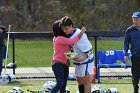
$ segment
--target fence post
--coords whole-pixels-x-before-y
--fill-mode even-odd
[[[13,36],[12,39],[12,54],[13,52],[12,56],[13,55],[12,61],[15,65],[15,40]],[[13,73],[15,76],[15,67],[13,67]]]

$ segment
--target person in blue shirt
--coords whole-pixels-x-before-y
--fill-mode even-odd
[[[127,63],[128,59],[128,52],[129,46],[131,46],[130,50],[132,55],[131,58],[132,66],[131,70],[132,76],[132,81],[134,89],[134,92],[132,93],[140,93],[138,92],[139,86],[138,86],[140,75],[140,12],[134,12],[132,16],[133,25],[127,28],[127,29],[125,33],[124,48],[125,56],[124,54],[124,59]]]
[[[5,56],[6,49],[4,41],[4,32],[6,32],[6,28],[4,26],[0,26],[0,75],[1,77],[2,69],[3,60]]]

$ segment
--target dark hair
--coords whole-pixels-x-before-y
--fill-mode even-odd
[[[58,20],[54,22],[53,25],[53,34],[55,37],[60,36],[62,36],[67,37],[66,33],[61,29],[60,24],[60,20]]]
[[[60,22],[61,28],[72,25],[73,27],[73,22],[71,18],[67,16],[64,16],[61,20],[61,24]]]
[[[0,29],[4,31],[1,33],[5,33],[8,32],[8,31],[5,26],[0,25]]]

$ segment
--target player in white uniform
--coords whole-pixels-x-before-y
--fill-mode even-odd
[[[73,48],[72,48],[74,52],[75,52],[79,55],[78,56],[75,60],[74,58],[75,70],[75,72],[77,79],[79,91],[81,93],[91,93],[91,87],[90,80],[91,82],[91,77],[93,77],[94,71],[93,73],[94,63],[94,59],[93,55],[92,46],[89,40],[88,39],[86,34],[84,33],[81,38],[76,44],[72,45]],[[73,23],[71,19],[72,18],[70,18],[66,16],[61,19],[62,23],[61,21],[61,26],[64,32],[71,38],[73,38],[79,34],[81,30],[77,28],[73,28]]]

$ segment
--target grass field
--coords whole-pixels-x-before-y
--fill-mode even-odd
[[[0,93],[6,93],[6,92],[14,87],[21,87],[25,92],[26,93],[30,93],[26,91],[28,90],[26,89],[35,90],[41,90],[44,83],[48,81],[46,80],[18,80],[14,82],[12,82],[7,85],[0,86]],[[110,84],[107,82],[112,82],[111,80],[108,80],[104,81],[104,83],[101,83],[97,85],[101,85],[104,90],[108,90],[110,88],[117,88],[120,92],[121,93],[132,93],[132,84],[129,83],[127,84],[128,83],[122,84],[117,83],[119,84],[113,84],[115,83]],[[68,86],[67,86],[71,91],[71,93],[75,93],[78,89],[77,88],[77,82],[75,81],[68,81]],[[92,87],[93,86],[97,83],[92,83]],[[116,80],[116,83],[121,81]]]

